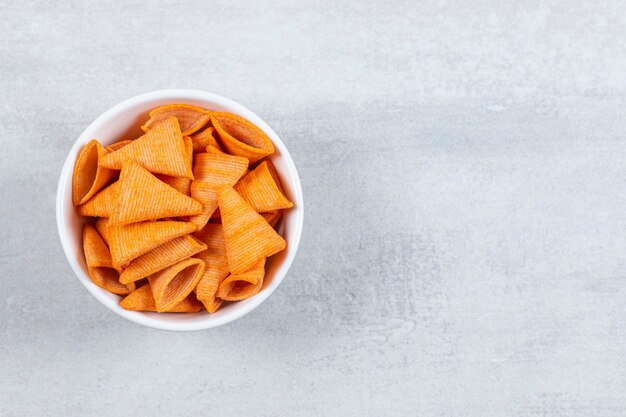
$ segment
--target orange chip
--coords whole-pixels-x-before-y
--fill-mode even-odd
[[[275,227],[275,226],[282,216],[283,211],[281,210],[277,210],[279,211],[263,213],[260,215],[271,225],[269,226]]]
[[[110,218],[112,225],[121,225],[140,221],[171,217],[178,217],[198,214],[202,212],[202,204],[167,185],[132,160],[126,160],[124,164],[120,176],[116,208]]]
[[[120,283],[127,284],[153,274],[195,254],[206,249],[206,245],[189,234],[170,241],[148,252],[132,261],[122,272],[120,276]]]
[[[200,301],[208,312],[212,314],[216,312],[222,306],[223,302],[223,300],[217,297],[212,297],[212,301],[208,302],[204,301]]]
[[[191,179],[184,177],[173,177],[168,175],[158,174],[157,173],[156,177],[173,188],[182,193],[188,196],[190,196]],[[186,151],[188,160],[189,168],[192,169],[193,159],[193,145],[190,137],[186,136],[184,137],[185,147]]]
[[[200,311],[203,307],[202,303],[197,300],[196,296],[193,291],[188,295],[188,296],[179,303],[166,312],[175,313],[196,313]]]
[[[191,223],[187,222],[169,221],[147,221],[123,226],[108,226],[109,230],[109,245],[114,267],[118,268],[128,265],[128,263],[142,255],[174,239],[195,231],[195,226]]]
[[[228,262],[231,273],[236,274],[245,272],[261,259],[272,255],[286,248],[286,242],[235,190],[231,188],[226,188],[218,194],[218,202],[220,210],[226,245]]]
[[[195,133],[205,125],[210,120],[210,112],[202,108],[185,104],[172,104],[158,107],[150,111],[150,118],[141,128],[146,132],[154,128],[160,121],[169,117],[174,117],[179,121],[181,130],[183,135],[189,135]]]
[[[212,126],[203,131],[196,134],[191,137],[193,143],[193,147],[194,153],[199,153],[204,152],[207,146],[211,145],[219,149],[220,147],[213,135],[214,130]]]
[[[133,142],[133,140],[121,140],[105,147],[109,152],[113,152],[120,149],[125,146]]]
[[[217,208],[217,191],[226,186],[230,187],[235,184],[247,169],[248,162],[245,158],[228,155],[221,152],[216,149],[214,153],[200,153],[195,155],[194,172],[195,179],[192,183],[191,190],[191,197],[199,201],[203,204],[203,210],[201,214],[192,217],[190,220],[196,224],[198,230],[202,229],[207,223],[210,217]],[[209,144],[208,148],[213,147]]]
[[[249,298],[257,294],[260,290],[262,286],[265,273],[265,269],[264,268],[266,259],[262,258],[249,270],[240,274],[230,274],[220,285],[217,294],[218,297],[226,301],[237,301]]]
[[[78,213],[83,216],[104,217],[110,217],[114,210],[117,200],[118,193],[117,195],[118,182],[115,182],[99,192],[85,203],[78,207]]]
[[[267,163],[267,167],[274,181],[281,192],[283,194],[284,194],[284,190],[279,176],[273,163],[271,159],[270,160],[269,158],[263,161]]]
[[[120,306],[127,310],[146,311],[156,311],[156,307],[151,288],[148,282],[131,293],[120,302]],[[166,312],[177,313],[196,313],[202,309],[202,304],[198,301],[193,293],[191,293],[186,298]]]
[[[97,220],[94,226],[98,233],[106,244],[108,247],[109,245],[109,237],[110,235],[109,220],[108,218],[102,217]]]
[[[217,189],[226,186],[233,186],[247,170],[248,160],[245,158],[219,153],[199,153],[194,156],[194,166],[193,171],[195,180],[202,181],[212,184]]]
[[[151,290],[149,284],[145,284],[132,292],[120,302],[120,306],[127,310],[144,311],[155,311],[154,299],[153,299]]]
[[[225,154],[227,153],[223,152],[219,146],[217,147],[212,144],[210,144],[206,146],[206,152],[208,153],[221,154]]]
[[[217,192],[211,184],[203,181],[193,180],[191,186],[191,197],[203,205],[202,213],[190,217],[188,220],[196,225],[197,230],[201,230],[207,223],[210,217],[217,208]]]
[[[188,155],[178,122],[173,116],[159,123],[146,134],[120,149],[104,156],[98,162],[100,166],[113,169],[121,169],[125,160],[133,160],[149,171],[177,177],[185,177],[193,179],[193,175],[189,165]]]
[[[293,207],[293,203],[288,200],[283,194],[274,180],[269,169],[266,161],[263,162],[243,177],[233,188],[259,213],[269,212]]]
[[[202,275],[205,268],[205,264],[202,260],[193,258],[188,258],[173,265],[149,277],[148,277],[155,302],[157,311],[162,312],[166,311],[178,304],[190,294],[196,286]]]
[[[112,267],[113,265],[110,253],[105,243],[93,226],[89,224],[85,224],[83,227],[83,248],[87,266],[90,267]]]
[[[249,159],[250,163],[254,163],[260,159],[273,153],[274,149],[272,142],[266,134],[258,127],[249,121],[235,114],[222,112],[215,112],[211,114],[211,121],[218,134],[224,149],[231,154],[245,157]]]
[[[198,284],[195,290],[198,298],[210,313],[214,313],[222,305],[222,300],[215,297],[217,291],[221,282],[227,277],[229,273],[223,229],[221,224],[207,224],[203,229],[194,234],[198,239],[207,245],[207,249],[197,254],[196,258],[203,260],[206,265],[205,271]]]
[[[190,195],[191,179],[183,177],[173,177],[162,175],[158,178],[162,180],[162,181],[176,189],[180,192],[188,196]],[[187,157],[188,165],[190,170],[194,169],[193,168],[193,162],[194,158],[193,145],[192,139],[188,136],[184,136],[183,140],[184,140]]]
[[[128,294],[128,288],[119,282],[119,276],[118,271],[114,268],[108,248],[96,230],[91,225],[87,224],[83,228],[83,248],[89,275],[94,284],[110,292],[117,294]]]
[[[192,180],[188,178],[182,177],[174,177],[161,174],[157,174],[156,177],[163,182],[183,194],[190,196],[190,189]]]
[[[185,147],[187,157],[187,161],[190,172],[191,171],[193,170],[194,152],[194,147],[192,139],[188,136],[184,136],[183,139]]]
[[[96,139],[92,139],[80,152],[75,163],[72,180],[73,200],[73,205],[78,205],[83,204],[87,201],[107,184],[116,174],[116,172],[99,165],[99,163],[105,155],[106,151]]]
[[[128,288],[129,292],[131,292],[135,291],[137,287],[135,282],[131,282],[127,284],[124,285]]]

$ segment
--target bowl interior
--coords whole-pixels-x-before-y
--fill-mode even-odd
[[[128,319],[147,326],[168,330],[196,330],[219,326],[242,316],[259,306],[279,285],[291,265],[298,247],[303,223],[303,210],[302,191],[295,165],[283,143],[273,130],[255,114],[236,102],[214,94],[195,90],[162,90],[134,97],[115,106],[96,119],[81,135],[72,148],[64,164],[57,193],[57,224],[60,238],[67,258],[78,278],[95,297],[111,310]],[[168,314],[128,311],[119,306],[120,296],[108,292],[93,284],[88,275],[82,248],[82,225],[89,220],[79,215],[72,203],[72,172],[78,153],[86,143],[95,138],[105,145],[124,139],[133,139],[142,135],[140,125],[149,118],[148,113],[154,107],[174,103],[185,103],[220,111],[235,113],[250,120],[267,133],[274,143],[276,151],[271,158],[279,174],[287,197],[294,202],[294,208],[285,212],[277,231],[288,241],[286,250],[268,259],[265,282],[262,290],[252,298],[234,303],[227,303],[213,315],[205,311],[194,314]]]

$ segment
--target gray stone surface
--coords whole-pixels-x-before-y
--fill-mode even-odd
[[[253,2],[57,2],[0,0],[0,295],[0,415],[229,415],[626,416],[626,42],[626,16],[622,2],[530,1]],[[306,223],[299,255],[280,289],[253,314],[217,330],[180,334],[147,329],[121,319],[101,306],[77,281],[64,258],[56,233],[54,207],[56,184],[65,155],[81,131],[105,109],[134,94],[169,87],[191,87],[216,92],[242,102],[266,119],[285,140],[300,171],[306,202]]]

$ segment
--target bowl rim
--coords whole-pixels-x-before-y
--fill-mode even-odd
[[[162,330],[177,331],[193,331],[214,328],[229,323],[246,315],[263,303],[276,289],[287,274],[296,256],[302,235],[304,216],[304,202],[300,178],[290,153],[278,135],[262,118],[238,102],[214,93],[195,89],[162,89],[139,94],[117,103],[101,114],[84,129],[72,145],[64,161],[57,186],[56,201],[56,219],[58,235],[66,258],[77,278],[94,297],[107,308],[123,318],[144,326]],[[83,270],[77,261],[69,246],[64,215],[67,198],[66,192],[67,182],[71,180],[74,162],[78,152],[78,148],[89,140],[88,133],[99,128],[111,118],[136,105],[146,102],[171,98],[175,99],[217,102],[250,120],[270,136],[275,147],[279,149],[290,175],[295,199],[298,203],[295,209],[295,233],[288,243],[287,253],[280,266],[281,271],[274,276],[270,285],[253,297],[245,304],[225,315],[217,317],[209,315],[205,321],[167,321],[141,312],[124,310],[118,303],[105,295],[105,291],[95,285]]]

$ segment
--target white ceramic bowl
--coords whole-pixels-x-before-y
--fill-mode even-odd
[[[298,248],[303,226],[303,197],[299,177],[293,161],[281,139],[260,117],[240,104],[215,94],[196,90],[174,89],[156,91],[135,96],[116,105],[101,115],[83,131],[72,147],[65,161],[60,177],[57,191],[56,210],[58,232],[67,259],[79,280],[95,298],[118,315],[142,325],[165,330],[184,331],[207,329],[225,324],[241,317],[253,310],[269,297],[282,281],[290,268]],[[94,285],[88,275],[83,254],[81,232],[86,219],[78,215],[72,203],[72,175],[75,162],[80,149],[92,138],[96,138],[106,145],[125,138],[136,138],[142,134],[140,124],[148,118],[148,111],[157,106],[173,103],[186,103],[216,110],[235,113],[249,120],[261,128],[272,140],[276,150],[271,158],[280,176],[287,197],[294,202],[294,207],[284,213],[278,232],[288,241],[286,250],[270,258],[267,264],[266,278],[263,289],[252,298],[226,305],[213,315],[206,312],[191,314],[162,314],[147,312],[127,311],[119,306],[120,296],[108,292]]]

